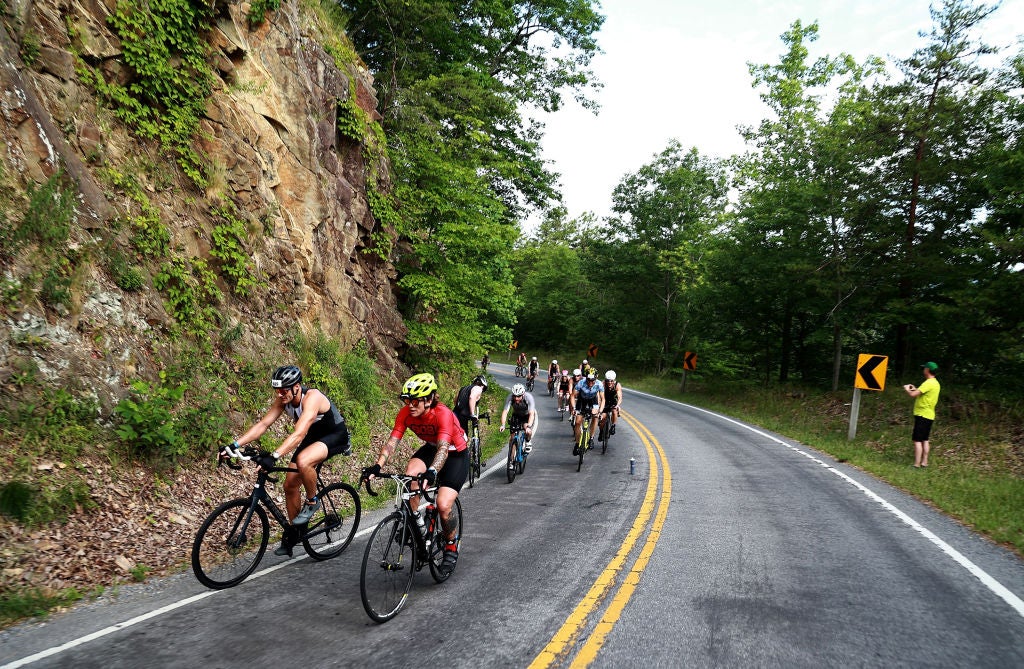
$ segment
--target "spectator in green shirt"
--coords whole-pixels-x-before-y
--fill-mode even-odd
[[[935,417],[935,408],[937,404],[940,392],[940,385],[935,376],[939,366],[934,362],[928,361],[921,366],[925,379],[918,388],[911,384],[905,384],[904,389],[908,395],[915,398],[913,410],[914,418],[914,424],[912,436],[915,452],[914,468],[927,467],[930,448],[930,433]]]

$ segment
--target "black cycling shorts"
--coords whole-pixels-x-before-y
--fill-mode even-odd
[[[349,433],[346,427],[342,425],[340,430],[325,434],[319,435],[307,435],[293,453],[291,462],[295,462],[298,455],[307,445],[319,442],[324,444],[328,450],[328,458],[338,454],[343,454],[348,455],[351,451]]]
[[[460,491],[468,477],[469,468],[468,448],[462,451],[449,451],[446,462],[440,471],[436,482],[439,487],[445,487]],[[421,460],[429,468],[438,452],[435,444],[425,443],[411,457]]]

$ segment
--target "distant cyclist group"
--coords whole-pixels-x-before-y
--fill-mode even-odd
[[[383,470],[409,430],[423,442],[405,464],[405,509],[421,523],[423,517],[418,510],[421,495],[440,524],[437,537],[444,547],[431,569],[437,579],[445,579],[454,571],[459,555],[462,511],[458,496],[471,470],[479,477],[479,423],[482,394],[489,388],[485,370],[489,360],[485,353],[481,361],[482,372],[457,392],[452,409],[439,400],[437,379],[430,373],[418,373],[405,380],[399,397],[405,402],[397,414],[391,432],[372,464],[361,469],[361,480],[370,492],[369,481],[400,476]],[[260,481],[271,480],[271,472],[285,472],[284,490],[287,519],[278,511],[273,512],[285,528],[276,555],[291,556],[296,543],[310,544],[314,524],[326,528],[317,531],[331,535],[343,522],[331,499],[326,503],[316,495],[325,493],[319,467],[334,454],[351,454],[349,432],[338,406],[320,390],[304,385],[301,369],[294,365],[278,366],[269,379],[274,395],[267,413],[233,442],[219,450],[219,459],[230,464],[238,458],[254,460],[262,472]],[[558,416],[570,416],[574,432],[573,453],[582,465],[582,451],[593,447],[593,439],[581,442],[581,434],[614,434],[623,393],[613,370],[606,371],[602,384],[597,381],[597,372],[586,359],[571,374],[553,359],[546,370],[548,395],[555,397]],[[519,353],[515,375],[525,380],[513,384],[501,412],[499,431],[510,430],[509,483],[523,470],[537,425],[537,403],[532,392],[539,372],[538,358]],[[224,506],[237,507],[238,518],[222,540],[230,560],[236,560],[241,549],[252,542],[246,529],[257,511],[266,532],[266,517],[259,508],[261,496],[254,493],[250,502],[231,501]],[[294,423],[294,429],[272,452],[258,451],[254,443],[284,414]],[[195,543],[197,575],[205,569],[204,525]],[[240,576],[219,582],[200,575],[212,587],[225,587],[237,583],[255,568],[255,561]],[[467,449],[469,434],[474,434],[475,449]],[[279,460],[291,456],[286,468],[279,466]],[[358,523],[358,499],[356,495],[354,523]],[[256,560],[263,554],[260,546]]]

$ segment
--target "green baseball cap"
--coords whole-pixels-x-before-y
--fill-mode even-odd
[[[921,365],[922,368],[926,368],[933,372],[938,371],[938,366],[936,362],[929,361]]]

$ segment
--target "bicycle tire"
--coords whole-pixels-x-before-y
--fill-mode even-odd
[[[269,523],[266,511],[259,505],[250,513],[251,498],[238,498],[222,504],[207,517],[198,530],[192,547],[191,558],[193,573],[202,584],[212,589],[225,589],[240,584],[254,571],[265,552],[269,541]],[[253,515],[258,520],[258,524],[253,522]]]
[[[578,454],[578,462],[577,471],[579,472],[581,469],[585,454],[587,449],[586,445],[589,440],[588,430],[581,427],[581,437],[577,446]]]
[[[564,422],[564,417],[567,412],[565,407],[563,407],[561,411],[559,411],[560,418],[560,422]]]
[[[431,537],[431,543],[429,557],[429,567],[431,575],[438,584],[447,580],[452,574],[442,574],[439,569],[443,560],[446,537],[438,514]],[[463,517],[461,501],[456,497],[452,512],[457,523],[456,532],[456,546],[461,548],[461,539],[463,535]]]
[[[396,616],[407,602],[416,570],[417,558],[417,548],[411,524],[407,524],[404,515],[396,511],[381,521],[373,531],[366,545],[361,567],[360,580],[360,592],[364,609],[370,618],[378,623],[386,622]]]
[[[528,455],[525,451],[525,433],[519,436],[517,445],[522,457],[516,461],[518,473],[520,476],[525,472],[526,462]]]
[[[509,484],[513,483],[518,472],[518,469],[515,456],[516,448],[516,437],[512,436],[509,440],[508,445],[508,452],[506,468],[507,479]]]
[[[315,560],[322,561],[335,557],[345,550],[351,542],[358,528],[361,515],[361,502],[357,491],[347,483],[339,482],[327,486],[318,492],[318,498],[322,503],[321,509],[315,513],[307,524],[307,529],[302,539],[302,543],[307,553]]]
[[[475,482],[479,477],[481,472],[480,459],[480,449],[479,438],[475,436],[470,439],[469,487],[474,487]]]
[[[610,437],[610,419],[606,418],[604,423],[600,430],[600,439],[602,446],[601,454],[605,454],[608,446],[608,442]]]

